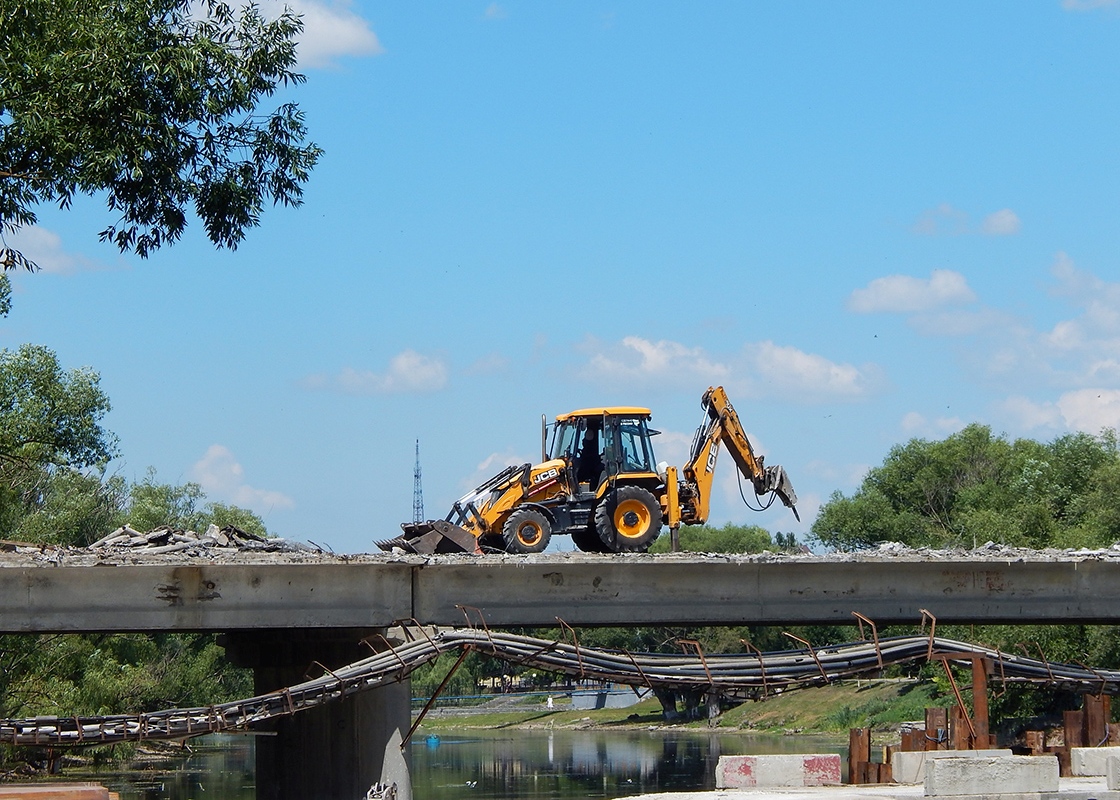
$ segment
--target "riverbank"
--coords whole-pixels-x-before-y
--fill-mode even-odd
[[[423,720],[420,730],[431,733],[447,730],[493,729],[613,729],[688,728],[775,734],[821,734],[845,737],[851,727],[869,727],[882,731],[896,730],[902,722],[924,719],[924,709],[929,706],[947,704],[949,699],[938,697],[935,685],[927,682],[882,680],[845,682],[817,688],[783,693],[728,709],[715,719],[689,722],[664,720],[660,703],[651,696],[629,707],[588,710],[572,709],[566,699],[554,694],[554,709],[547,708],[547,694],[510,698],[499,696],[480,705],[435,707]]]

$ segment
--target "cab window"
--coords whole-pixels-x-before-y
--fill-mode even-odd
[[[622,418],[618,420],[621,463],[621,471],[626,472],[652,472],[655,461],[648,430],[644,419],[636,418]]]

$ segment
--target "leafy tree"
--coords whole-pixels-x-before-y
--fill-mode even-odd
[[[124,479],[119,476],[106,476],[102,470],[87,472],[70,469],[44,470],[40,473],[43,479],[34,492],[24,491],[25,502],[20,516],[13,525],[13,537],[21,541],[77,546],[85,546],[99,539],[123,523],[123,512],[127,491]]]
[[[293,70],[301,19],[286,10],[277,20],[267,20],[253,2],[236,11],[219,0],[13,0],[0,5],[0,233],[35,223],[35,205],[50,201],[66,209],[76,195],[104,195],[109,209],[120,217],[100,232],[100,238],[141,256],[177,240],[186,226],[186,208],[193,207],[213,244],[233,248],[257,222],[265,201],[299,206],[303,185],[322,151],[308,142],[302,112],[290,102],[262,115],[257,107],[280,87],[306,80]],[[11,249],[0,249],[0,267],[31,266],[30,261]]]
[[[127,513],[129,524],[136,530],[147,531],[164,525],[181,530],[205,528],[204,522],[205,516],[199,505],[204,496],[200,484],[188,483],[181,485],[162,484],[157,482],[155,468],[149,468],[145,479],[131,487]]]
[[[1120,452],[1114,432],[1107,431],[1096,437],[1080,432],[1059,437],[1049,444],[994,436],[986,426],[973,424],[939,442],[915,439],[891,449],[883,464],[869,472],[858,491],[849,497],[835,492],[812,526],[812,535],[824,545],[847,551],[894,540],[913,546],[971,546],[988,541],[1028,547],[1105,545],[1120,536],[1120,512],[1115,511],[1120,494]]]
[[[773,544],[769,532],[762,527],[751,525],[737,525],[729,522],[721,527],[699,526],[683,526],[680,531],[680,550],[687,552],[733,553],[757,553],[772,548]],[[651,547],[650,552],[656,553],[669,552],[671,544],[669,535],[661,535]]]
[[[58,537],[47,535],[44,540],[79,543],[89,531],[76,509],[85,504],[90,511],[100,503],[95,496],[82,497],[86,492],[101,493],[100,480],[87,481],[78,471],[107,462],[116,452],[116,438],[100,425],[110,404],[100,387],[98,374],[88,369],[63,370],[52,350],[27,344],[17,350],[0,350],[0,537],[20,530],[24,517],[42,511],[61,526]]]
[[[180,485],[165,484],[157,482],[156,471],[150,467],[144,480],[131,486],[125,514],[130,525],[136,530],[147,531],[162,526],[185,530],[204,531],[211,523],[220,526],[233,525],[249,533],[264,537],[268,535],[264,522],[251,511],[237,506],[218,503],[204,503],[205,495],[200,485],[192,482]]]
[[[87,368],[63,371],[54,353],[45,347],[24,344],[15,351],[0,350],[0,465],[49,465],[81,468],[105,462],[116,453],[116,439],[100,426],[101,420],[110,407],[108,399],[101,390],[97,373]]]

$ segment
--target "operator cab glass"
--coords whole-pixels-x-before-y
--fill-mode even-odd
[[[613,452],[614,439],[617,431],[618,450],[617,455],[619,460],[618,472],[654,472],[656,463],[651,440],[652,431],[648,427],[645,418],[633,417],[618,417],[613,420],[604,437],[605,441],[604,452]]]
[[[572,457],[575,453],[579,441],[580,429],[584,420],[580,419],[571,419],[557,423],[555,427],[551,451],[549,455],[550,459]]]

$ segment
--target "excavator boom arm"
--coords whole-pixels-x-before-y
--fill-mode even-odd
[[[708,417],[696,432],[689,461],[683,469],[686,483],[690,485],[692,505],[691,513],[685,513],[686,521],[700,524],[707,521],[712,481],[720,443],[727,448],[741,474],[751,482],[758,496],[774,492],[799,520],[796,505],[797,498],[787,474],[781,466],[766,467],[762,456],[756,455],[738,416],[722,386],[709,388],[703,397],[702,404]]]

